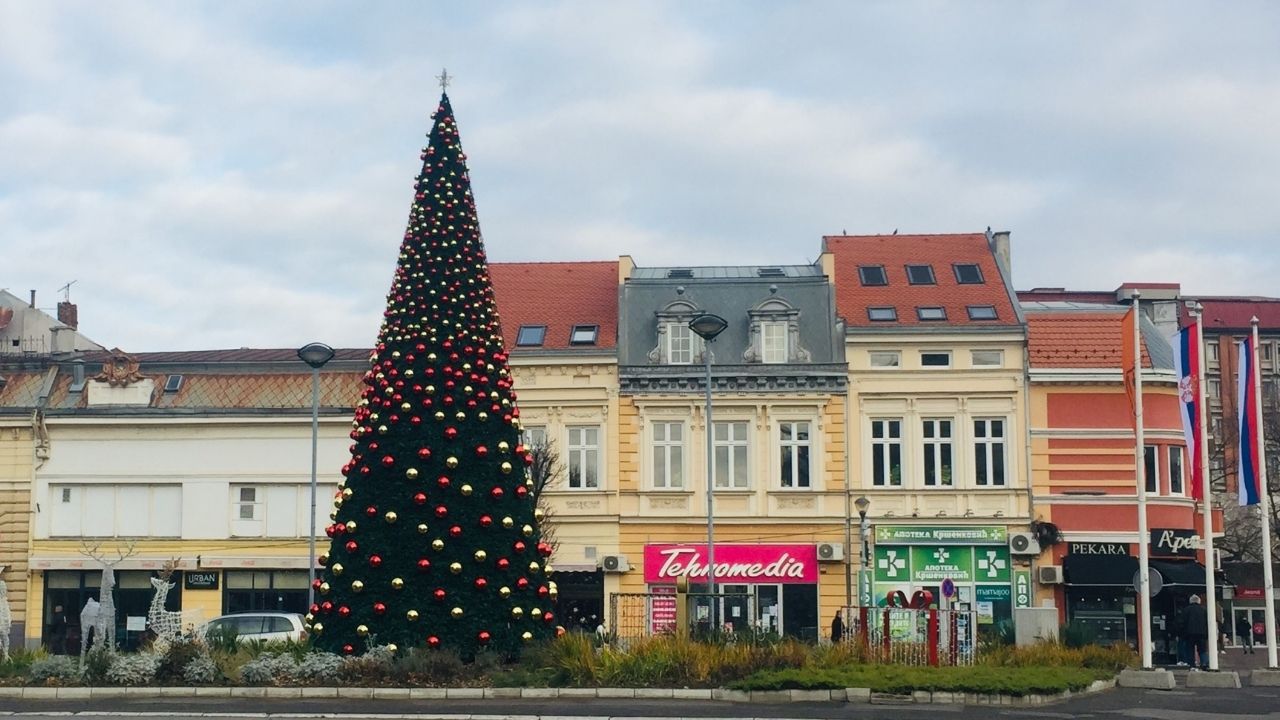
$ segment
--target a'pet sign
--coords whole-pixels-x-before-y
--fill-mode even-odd
[[[1149,548],[1151,555],[1167,557],[1194,557],[1197,551],[1202,549],[1203,545],[1200,537],[1191,530],[1185,529],[1170,529],[1158,528],[1150,531],[1150,539]]]

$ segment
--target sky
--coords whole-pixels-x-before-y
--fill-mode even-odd
[[[1014,285],[1112,290],[1125,281],[1179,282],[1186,294],[1280,294],[1280,4],[1260,2],[673,2],[44,2],[0,0],[0,287],[51,309],[69,281],[84,335],[129,351],[298,346],[314,340],[342,347],[370,347],[376,336],[439,90],[436,77],[445,66],[491,261],[609,260],[628,253],[639,265],[798,264],[815,260],[824,234],[1012,231]]]

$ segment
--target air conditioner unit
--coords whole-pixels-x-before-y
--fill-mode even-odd
[[[1062,566],[1056,565],[1043,565],[1038,567],[1038,571],[1037,576],[1039,585],[1047,585],[1060,584],[1064,583],[1064,575]]]
[[[1039,555],[1042,550],[1036,538],[1035,534],[1026,532],[1009,533],[1009,544],[1010,552],[1015,555]]]
[[[630,566],[626,556],[620,555],[603,555],[598,566],[607,573],[623,573],[630,570]]]
[[[844,545],[841,543],[819,543],[817,546],[817,554],[819,562],[836,562],[843,561],[844,557]]]

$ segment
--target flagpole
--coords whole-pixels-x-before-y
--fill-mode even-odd
[[[1212,520],[1212,491],[1209,473],[1209,459],[1208,446],[1210,433],[1207,423],[1207,414],[1205,390],[1205,355],[1203,324],[1203,307],[1198,301],[1193,312],[1196,318],[1197,372],[1196,392],[1198,421],[1200,439],[1198,450],[1201,475],[1205,579],[1206,595],[1205,601],[1209,630],[1207,641],[1208,669],[1215,671],[1219,669],[1218,654],[1218,642],[1221,630],[1218,623],[1214,570],[1214,550]]]
[[[1259,503],[1264,585],[1264,618],[1268,668],[1277,668],[1277,645],[1273,591],[1272,548],[1270,522],[1270,500],[1267,476],[1265,433],[1263,422],[1263,398],[1261,392],[1261,369],[1259,363],[1259,320],[1256,316],[1251,318],[1252,331],[1251,360],[1253,375],[1253,388],[1255,400],[1255,425],[1259,458],[1255,470],[1258,480]]]
[[[1132,369],[1134,373],[1135,457],[1135,476],[1137,480],[1139,566],[1137,591],[1139,604],[1138,640],[1141,650],[1142,669],[1152,669],[1151,617],[1149,585],[1149,541],[1145,465],[1145,443],[1143,403],[1140,320],[1140,292],[1134,290],[1132,294],[1133,331],[1134,365]]]

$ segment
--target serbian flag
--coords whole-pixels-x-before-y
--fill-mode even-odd
[[[1200,444],[1204,431],[1199,425],[1199,409],[1200,395],[1198,382],[1201,358],[1198,341],[1197,324],[1193,323],[1172,336],[1171,341],[1174,352],[1174,368],[1178,381],[1180,399],[1179,404],[1191,469],[1190,478],[1191,497],[1197,501],[1204,498],[1203,477],[1200,459]]]
[[[1122,339],[1122,371],[1125,390],[1128,398],[1131,415],[1131,425],[1136,427],[1137,404],[1139,400],[1136,395],[1136,375],[1140,356],[1139,351],[1135,344],[1135,324],[1137,320],[1137,310],[1135,302],[1135,307],[1131,307],[1124,316],[1121,323]]]
[[[1238,495],[1240,507],[1260,503],[1260,490],[1259,473],[1261,458],[1258,427],[1256,420],[1259,400],[1255,384],[1256,367],[1251,339],[1247,338],[1238,343],[1238,434],[1239,442],[1238,453]]]

